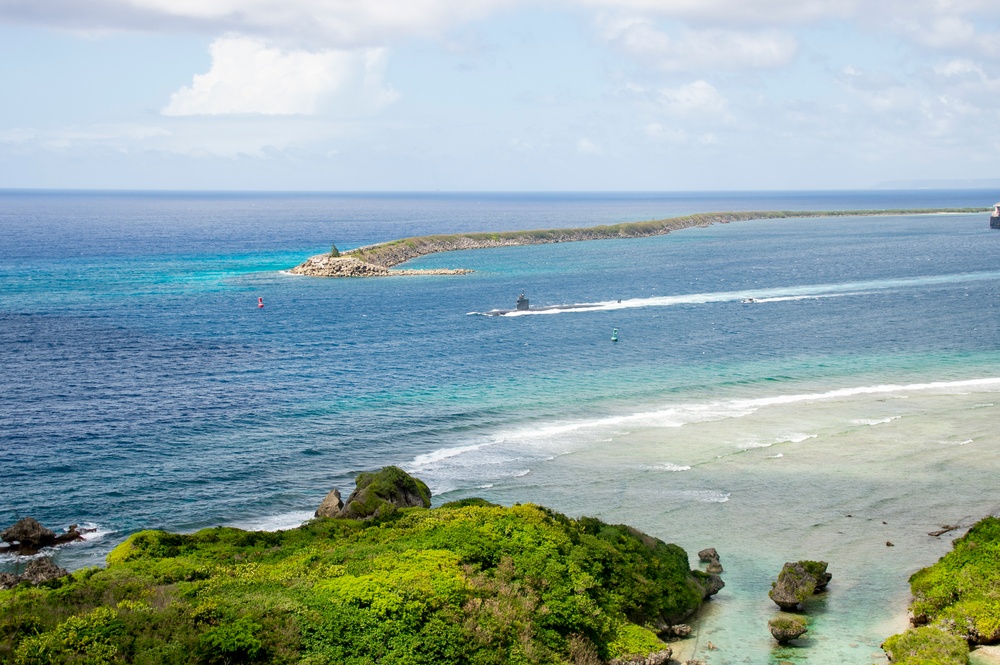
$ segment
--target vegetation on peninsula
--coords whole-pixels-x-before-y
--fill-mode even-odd
[[[449,251],[504,246],[515,246],[602,239],[635,238],[661,235],[680,229],[756,219],[834,217],[856,216],[986,212],[987,208],[942,208],[930,209],[854,210],[834,211],[749,211],[701,213],[672,218],[589,227],[429,235],[399,239],[341,252],[339,256],[356,258],[364,262],[388,268],[423,255]]]
[[[270,533],[215,527],[186,535],[147,530],[133,535],[109,554],[106,569],[87,569],[37,587],[25,585],[0,593],[0,663],[331,663],[350,665],[373,662],[418,665],[422,663],[579,663],[652,653],[665,647],[654,631],[693,613],[704,599],[706,574],[690,570],[685,551],[629,528],[586,518],[575,520],[536,505],[498,506],[471,499],[431,509],[402,507],[367,520],[317,519],[295,530]]]

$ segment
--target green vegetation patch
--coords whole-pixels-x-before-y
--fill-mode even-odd
[[[505,508],[474,500],[435,509],[400,509],[369,520],[319,519],[293,530],[273,533],[216,528],[183,535],[148,530],[133,535],[109,554],[107,569],[88,569],[38,588],[21,587],[0,593],[0,663],[171,663],[440,664],[566,663],[585,653],[601,658],[648,654],[663,648],[650,627],[679,621],[698,608],[703,595],[683,550],[629,528],[587,519],[574,520],[532,504]]]
[[[969,645],[964,639],[940,628],[928,626],[911,629],[890,638],[882,645],[894,665],[967,665],[969,661]]]
[[[916,621],[920,623],[944,623],[953,626],[953,630],[973,643],[986,644],[1000,642],[1000,519],[989,517],[975,524],[966,535],[956,540],[953,549],[935,564],[916,573],[909,579],[914,598],[911,608]]]

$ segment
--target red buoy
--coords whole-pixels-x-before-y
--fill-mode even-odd
[[[264,306],[263,299],[264,298],[260,297],[258,299],[258,308],[263,308]]]

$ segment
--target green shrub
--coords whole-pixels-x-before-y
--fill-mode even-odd
[[[118,643],[124,631],[124,626],[113,609],[106,607],[100,607],[85,615],[70,617],[51,631],[22,640],[15,652],[15,662],[19,665],[47,665],[51,663],[66,663],[79,662],[96,665],[115,662],[119,653]]]
[[[607,653],[610,658],[644,657],[656,652],[664,650],[666,646],[651,630],[631,623],[620,623],[616,628],[614,637],[607,647]]]
[[[261,653],[262,643],[258,636],[263,627],[245,617],[210,628],[199,636],[199,661],[208,665],[233,665],[254,662]]]
[[[910,609],[918,620],[925,623],[947,622],[962,631],[961,635],[973,643],[993,643],[1000,639],[1000,534],[1000,519],[989,517],[975,524],[965,536],[956,540],[952,550],[933,565],[917,572],[909,579],[914,599]]]
[[[967,665],[969,661],[969,646],[965,640],[941,628],[929,626],[924,626],[890,637],[882,646],[894,665]]]

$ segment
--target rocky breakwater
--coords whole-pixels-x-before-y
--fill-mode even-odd
[[[340,253],[334,245],[331,253],[314,256],[290,271],[296,274],[329,277],[366,277],[371,276],[464,274],[473,271],[460,269],[414,270],[389,270],[395,266],[424,255],[454,251],[597,240],[640,238],[661,235],[681,229],[741,221],[794,217],[831,217],[882,214],[920,214],[950,212],[974,212],[982,209],[923,209],[915,210],[796,211],[745,211],[700,213],[681,217],[580,228],[568,228],[430,235],[405,238],[362,247]]]
[[[324,254],[311,257],[301,264],[289,270],[294,274],[321,277],[375,277],[417,275],[443,275],[466,274],[474,271],[462,269],[391,270],[385,266],[361,260],[353,256],[339,256],[335,257],[328,254]]]

